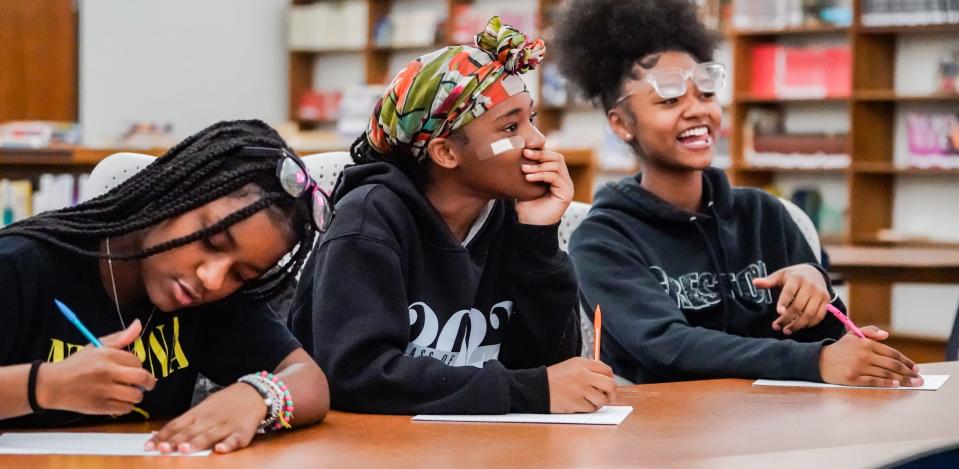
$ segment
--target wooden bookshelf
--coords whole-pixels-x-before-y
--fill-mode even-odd
[[[817,35],[843,34],[848,32],[849,28],[844,26],[821,25],[817,26],[799,27],[794,27],[774,29],[732,29],[726,32],[726,37],[767,37],[790,36]]]
[[[289,116],[291,121],[298,122],[301,129],[313,128],[322,123],[299,119],[297,115],[300,100],[305,93],[314,88],[322,88],[322,83],[314,83],[314,61],[323,54],[335,53],[350,53],[362,56],[364,67],[363,79],[366,84],[386,84],[392,79],[389,68],[391,60],[397,53],[424,53],[451,44],[453,18],[457,5],[474,3],[469,0],[445,0],[444,4],[448,12],[448,18],[440,42],[427,45],[392,46],[374,45],[375,26],[390,13],[394,0],[368,0],[368,29],[367,46],[359,49],[337,50],[289,50]],[[593,185],[598,165],[592,150],[577,148],[556,148],[567,157],[567,163],[576,188],[576,201],[591,202]],[[566,112],[577,110],[575,106],[568,107],[544,106],[537,104],[537,126],[546,134],[559,128]],[[537,34],[543,37],[550,26],[550,11],[559,6],[561,0],[536,0],[537,18],[541,27]],[[309,4],[316,0],[293,0],[294,5]],[[541,97],[535,96],[535,103],[542,103]]]
[[[909,26],[890,26],[872,27],[860,26],[858,29],[858,34],[871,35],[922,34],[959,33],[959,24],[933,24],[931,25]]]
[[[837,175],[843,178],[848,189],[849,204],[846,234],[840,239],[831,239],[828,247],[833,270],[844,275],[849,284],[850,307],[858,322],[889,325],[891,321],[891,287],[894,282],[934,282],[959,283],[959,245],[931,242],[891,242],[880,238],[879,233],[892,227],[896,179],[905,176],[959,176],[958,169],[927,169],[896,166],[893,152],[897,110],[900,104],[959,104],[958,95],[902,95],[895,92],[896,43],[898,35],[915,34],[959,33],[959,25],[865,27],[855,22],[850,27],[816,27],[781,30],[727,31],[726,36],[733,49],[733,70],[730,149],[732,165],[727,171],[735,184],[760,187],[772,186],[778,174],[808,174]],[[841,169],[801,169],[755,166],[746,162],[743,134],[746,113],[753,107],[785,106],[791,104],[845,105],[848,112],[850,167]],[[775,42],[780,38],[803,36],[840,36],[850,44],[852,56],[852,92],[850,97],[819,99],[787,99],[756,97],[750,91],[751,50],[755,45]],[[894,344],[921,361],[943,360],[945,342],[942,337],[922,337],[898,334],[893,330]],[[863,0],[853,0],[854,18],[859,18]]]
[[[779,105],[786,104],[812,104],[833,103],[844,104],[849,101],[850,97],[835,96],[831,96],[819,98],[800,98],[802,97],[787,98],[756,96],[748,93],[744,93],[737,98],[737,102],[745,104],[775,104]]]
[[[75,1],[69,0],[22,1],[18,0],[0,0],[0,122],[15,120],[43,120],[76,121],[78,113],[78,20]]]
[[[892,90],[860,90],[855,92],[854,99],[860,101],[922,103],[959,103],[959,94],[943,94],[921,95],[901,95]]]

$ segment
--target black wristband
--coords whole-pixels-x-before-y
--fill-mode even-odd
[[[34,413],[42,413],[45,409],[41,408],[38,403],[36,397],[36,392],[37,376],[40,365],[44,363],[44,361],[39,359],[32,361],[28,377],[28,400],[30,407]]]

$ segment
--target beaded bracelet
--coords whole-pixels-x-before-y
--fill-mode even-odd
[[[278,413],[273,428],[275,430],[282,428],[292,428],[291,423],[293,419],[294,404],[292,397],[286,384],[276,376],[266,371],[261,371],[259,376],[268,380],[275,389],[279,391],[279,400],[283,408],[282,412]]]
[[[238,381],[249,385],[255,389],[263,398],[268,410],[267,414],[258,426],[258,432],[263,433],[268,429],[277,430],[281,428],[290,428],[294,410],[292,398],[286,385],[277,377],[268,372],[264,372],[242,376]]]

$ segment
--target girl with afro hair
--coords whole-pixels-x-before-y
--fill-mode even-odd
[[[864,328],[867,339],[844,333],[842,324],[827,312],[827,304],[846,309],[829,286],[828,276],[781,202],[763,191],[749,188],[732,188],[723,172],[710,166],[723,112],[715,94],[725,85],[726,65],[712,61],[718,38],[699,22],[696,6],[690,0],[573,0],[557,19],[555,43],[562,71],[585,96],[601,106],[614,133],[632,149],[642,164],[641,172],[600,189],[591,212],[571,238],[571,255],[580,281],[581,297],[586,306],[601,304],[605,313],[603,358],[619,376],[642,383],[723,377],[793,379],[863,386],[905,386],[921,384],[916,365],[897,351],[880,343],[889,334],[874,327]]]

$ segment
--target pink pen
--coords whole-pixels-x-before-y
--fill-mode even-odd
[[[856,335],[861,338],[866,338],[863,332],[844,314],[839,310],[832,305],[827,303],[827,310],[835,316],[838,320],[844,324],[846,328]]]

